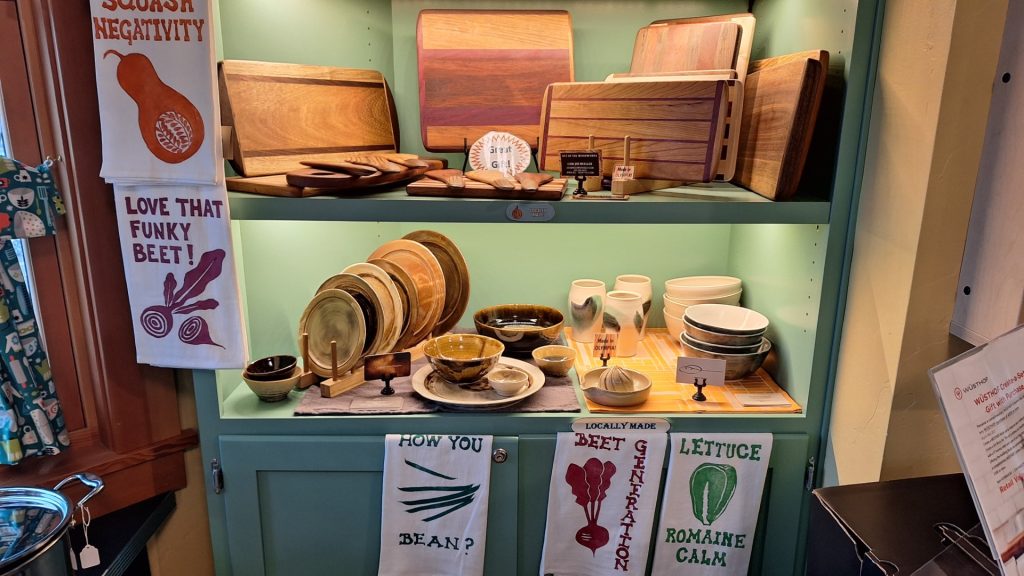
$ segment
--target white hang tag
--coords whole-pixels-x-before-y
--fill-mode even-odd
[[[82,569],[87,569],[100,565],[100,556],[98,548],[89,543],[88,529],[91,522],[91,514],[86,506],[82,509],[83,523],[82,521],[85,545],[79,554],[79,562]]]
[[[72,570],[77,572],[79,570],[78,559],[77,555],[73,549],[69,545],[68,551],[72,568]]]

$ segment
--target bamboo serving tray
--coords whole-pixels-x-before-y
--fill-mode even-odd
[[[652,381],[652,391],[647,401],[637,406],[627,407],[610,407],[594,403],[585,398],[588,411],[598,413],[710,413],[717,414],[740,413],[765,413],[782,414],[801,413],[802,409],[786,392],[781,389],[763,368],[746,378],[736,381],[727,381],[724,386],[708,386],[703,389],[707,400],[703,402],[693,401],[692,396],[696,390],[693,385],[677,383],[675,379],[677,358],[682,355],[681,345],[663,328],[649,329],[644,339],[639,343],[637,355],[627,358],[613,358],[607,362],[609,366],[615,365],[645,373]],[[593,344],[576,342],[572,337],[571,329],[566,329],[566,341],[576,352],[575,370],[579,379],[588,372],[601,367],[601,360],[593,356]],[[737,395],[764,395],[779,394],[781,404],[769,406],[745,406]]]
[[[567,188],[568,178],[557,178],[539,187],[537,191],[531,192],[518,188],[514,190],[499,190],[487,184],[466,179],[465,188],[461,190],[451,190],[443,183],[428,178],[424,178],[407,185],[407,193],[411,196],[422,196],[464,198],[481,198],[515,200],[561,200]]]

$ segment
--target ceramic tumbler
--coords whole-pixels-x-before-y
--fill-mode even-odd
[[[642,298],[639,293],[628,291],[612,291],[607,294],[603,320],[604,331],[618,333],[615,357],[630,357],[636,355],[641,330],[643,326],[643,309]]]
[[[592,279],[580,279],[572,282],[568,296],[569,311],[568,320],[571,327],[573,339],[579,342],[593,342],[595,332],[600,332],[602,327],[602,319],[606,289],[605,283],[601,281]]]
[[[646,329],[652,304],[652,286],[651,279],[647,276],[631,274],[617,276],[613,289],[617,291],[628,291],[637,293],[641,296],[643,315],[643,325],[640,331],[640,339],[642,340],[646,334]]]

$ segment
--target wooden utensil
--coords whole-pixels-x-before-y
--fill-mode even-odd
[[[531,192],[536,192],[540,186],[554,179],[552,175],[544,173],[532,173],[522,172],[517,174],[516,175],[516,179],[521,185],[524,190]]]
[[[429,164],[425,161],[414,155],[398,154],[383,154],[382,157],[397,164],[410,168],[414,168],[427,167]]]
[[[559,151],[587,149],[589,137],[594,137],[596,148],[602,150],[603,174],[611,174],[614,165],[623,159],[623,138],[631,136],[635,177],[705,183],[715,177],[726,109],[727,81],[686,80],[621,83],[559,83],[550,85],[545,95],[540,155],[540,170],[561,171]]]
[[[301,164],[315,169],[328,171],[339,172],[354,176],[367,176],[380,173],[373,167],[340,160],[334,161],[302,161]]]
[[[420,118],[422,141],[427,150],[441,152],[462,151],[487,132],[493,130],[510,132],[534,146],[539,134],[541,98],[548,83],[573,81],[573,44],[571,18],[567,11],[487,10],[422,10],[417,21],[417,53],[420,91]]]
[[[394,103],[383,75],[377,71],[263,62],[226,60],[219,65],[222,123],[231,129],[231,150],[226,154],[235,170],[244,177],[277,174],[300,169],[302,160],[339,160],[354,152],[395,152],[398,132]],[[315,118],[317,121],[296,121],[300,118]]]
[[[743,111],[743,129],[740,134],[738,163],[734,182],[770,199],[786,200],[796,193],[809,149],[826,76],[828,53],[824,51],[808,51],[755,62],[747,78]]]
[[[730,21],[693,23],[684,21],[679,23],[652,25],[639,29],[635,40],[630,72],[641,73],[733,68],[740,31],[739,24]]]
[[[562,178],[556,179],[540,186],[537,191],[528,191],[521,187],[510,191],[499,190],[488,184],[471,180],[465,182],[465,189],[453,190],[442,183],[428,178],[423,178],[408,185],[406,189],[409,196],[473,198],[488,198],[508,200],[560,200],[564,195],[567,188],[568,179]]]
[[[513,181],[508,179],[502,172],[494,170],[473,170],[465,173],[467,178],[490,185],[495,188],[501,190],[515,190],[516,185]]]
[[[362,165],[369,166],[383,173],[398,173],[404,171],[406,167],[391,161],[382,156],[370,155],[364,155],[362,156],[355,156],[350,158],[348,162]]]
[[[451,169],[444,169],[442,170],[432,170],[425,173],[427,177],[443,183],[449,188],[455,190],[460,190],[464,189],[466,184],[464,175],[461,170]]]
[[[359,177],[327,171],[309,168],[288,173],[285,177],[287,184],[291,186],[329,190],[367,190],[385,185],[399,186],[421,176],[427,170],[424,168],[404,169],[400,172],[386,173],[376,172],[368,176]]]

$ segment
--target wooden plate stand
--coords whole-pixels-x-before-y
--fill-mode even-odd
[[[331,349],[332,377],[320,382],[321,396],[326,397],[335,397],[364,383],[362,368],[356,368],[347,373],[339,375],[337,362],[336,341],[331,340]],[[296,388],[303,390],[320,381],[320,377],[310,370],[311,362],[309,355],[308,333],[303,332],[301,340],[303,363],[303,370]]]

